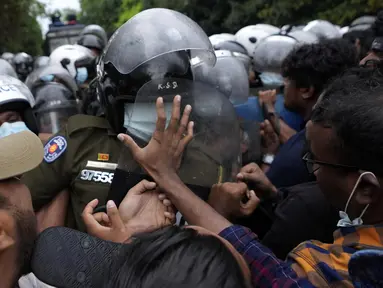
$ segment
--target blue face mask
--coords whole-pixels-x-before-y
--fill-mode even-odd
[[[27,131],[29,130],[24,122],[20,121],[16,122],[10,123],[6,122],[4,123],[0,126],[0,138],[3,138],[12,134],[15,134],[20,132]]]
[[[278,74],[270,72],[264,72],[263,74],[262,72],[259,76],[264,86],[269,86],[276,87],[283,86],[284,82],[284,80],[282,76]]]
[[[77,72],[76,79],[78,84],[82,84],[85,83],[85,82],[88,78],[88,72],[86,67],[79,67],[81,68],[77,68]]]
[[[40,79],[45,82],[51,82],[53,81],[55,76],[51,74],[50,75],[46,75],[41,77]]]

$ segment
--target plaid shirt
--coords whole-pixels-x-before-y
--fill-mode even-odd
[[[251,268],[252,280],[254,287],[281,288],[300,287],[304,288],[309,287],[315,287],[305,278],[300,279],[296,273],[289,264],[280,260],[267,248],[258,242],[257,236],[250,230],[241,226],[234,225],[226,229],[220,233],[220,236],[224,238],[231,243],[244,258]]]
[[[265,247],[257,241],[256,235],[246,228],[239,226],[231,226],[220,233],[220,235],[231,243],[244,257],[251,269],[253,284],[258,287],[353,287],[348,272],[348,263],[352,254],[357,251],[365,249],[383,248],[383,225],[367,226],[341,228],[334,233],[334,244],[324,244],[318,241],[308,241],[301,244],[288,255],[287,261],[278,260],[269,249]]]

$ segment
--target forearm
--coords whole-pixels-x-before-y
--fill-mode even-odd
[[[177,175],[160,179],[155,179],[158,185],[166,194],[170,200],[185,218],[189,224],[199,226],[217,234],[233,224],[216,212],[212,207],[202,200],[196,195],[181,181]]]
[[[280,131],[279,138],[282,144],[286,143],[289,139],[297,133],[296,131],[289,126],[281,119],[279,119],[280,125]]]
[[[291,137],[297,133],[296,131],[286,124],[284,120],[278,116],[274,106],[268,106],[268,110],[271,115],[274,115],[270,117],[270,121],[275,131],[279,133],[278,134],[279,139],[282,144],[286,143]]]

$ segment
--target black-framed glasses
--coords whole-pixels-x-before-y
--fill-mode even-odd
[[[311,152],[307,152],[302,158],[302,159],[306,164],[307,169],[310,174],[313,174],[320,169],[321,166],[325,166],[350,170],[359,170],[359,168],[354,166],[340,164],[336,164],[320,161],[315,160],[312,153]]]

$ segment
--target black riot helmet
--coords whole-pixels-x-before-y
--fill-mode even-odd
[[[13,59],[13,64],[20,79],[20,80],[24,81],[29,74],[33,71],[33,58],[29,54],[22,52],[21,53],[17,53]]]
[[[100,53],[103,51],[106,46],[108,41],[106,32],[105,31],[101,26],[97,25],[87,25],[81,32],[77,44],[88,48],[89,49],[98,51]]]
[[[54,82],[48,82],[36,88],[35,95],[36,103],[33,109],[39,126],[40,133],[54,134],[64,127],[70,117],[79,113],[80,110],[79,103],[71,97],[69,89],[60,83]]]
[[[202,63],[213,66],[216,60],[213,47],[204,31],[192,20],[183,14],[169,9],[155,8],[143,11],[129,20],[114,33],[104,51],[97,68],[97,80],[99,97],[107,118],[115,132],[125,132],[124,125],[125,103],[134,103],[136,95],[142,86],[153,80],[170,78],[193,79],[190,65],[198,65]]]

